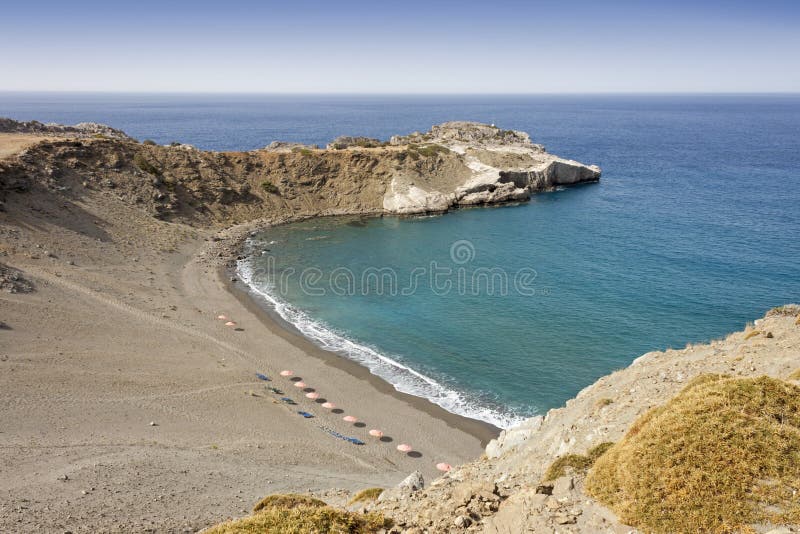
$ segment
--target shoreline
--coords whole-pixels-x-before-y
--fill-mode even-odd
[[[340,355],[319,347],[279,316],[265,304],[260,304],[250,289],[243,286],[237,276],[237,282],[230,282],[231,275],[236,271],[224,265],[218,268],[217,275],[229,292],[247,309],[252,313],[274,334],[280,337],[310,357],[318,359],[331,366],[343,371],[381,393],[393,396],[415,409],[426,413],[444,422],[450,427],[469,434],[478,439],[483,448],[503,430],[486,422],[452,413],[424,398],[399,391],[389,382],[371,373],[369,369]]]
[[[235,267],[236,258],[241,255],[245,242],[251,233],[265,230],[269,228],[299,222],[310,219],[337,217],[358,217],[383,218],[386,214],[372,211],[358,212],[354,211],[349,213],[319,214],[305,214],[280,218],[276,220],[262,219],[222,229],[220,233],[229,234],[230,243],[225,244],[225,250],[216,271],[216,276],[225,289],[233,296],[249,311],[255,315],[270,332],[280,337],[309,356],[345,372],[381,393],[390,395],[404,402],[411,407],[444,422],[450,427],[471,435],[479,440],[482,448],[501,433],[502,429],[490,423],[453,413],[425,398],[399,391],[389,382],[373,373],[366,367],[334,352],[321,348],[281,317],[265,302],[261,304],[251,290],[240,278]],[[232,282],[230,278],[236,278],[237,282]],[[397,217],[409,217],[401,214]]]

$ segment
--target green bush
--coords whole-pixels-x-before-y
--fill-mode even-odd
[[[134,157],[133,161],[136,166],[143,171],[156,176],[161,176],[161,170],[153,164],[146,159],[141,153],[137,153]]]
[[[291,151],[296,154],[300,154],[306,156],[310,156],[314,153],[311,149],[299,147],[293,147]]]
[[[155,146],[156,144],[153,140],[149,139],[145,139],[142,144],[150,146]]]
[[[280,191],[278,187],[269,180],[266,180],[261,183],[261,187],[266,193],[278,195]]]
[[[543,481],[549,481],[554,480],[562,476],[566,475],[567,468],[571,468],[574,472],[583,473],[587,471],[603,453],[604,453],[614,444],[609,442],[604,442],[589,450],[586,455],[570,454],[557,458],[550,466],[544,476]]]

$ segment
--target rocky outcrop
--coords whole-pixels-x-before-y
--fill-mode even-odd
[[[386,145],[378,139],[360,136],[339,136],[327,145],[326,149],[333,150],[338,150],[356,147],[361,148],[376,148]]]
[[[29,293],[34,291],[35,287],[33,283],[25,277],[22,271],[8,266],[0,262],[0,291],[3,291],[11,293]],[[47,255],[46,251],[44,254]]]
[[[306,150],[315,150],[319,149],[319,146],[300,143],[295,142],[273,141],[262,150],[277,152],[288,152]]]
[[[800,385],[800,363],[796,357],[800,346],[800,306],[786,305],[772,310],[745,330],[705,345],[688,346],[684,349],[646,353],[626,368],[598,380],[560,408],[530,419],[502,433],[487,445],[485,457],[457,467],[429,484],[425,489],[372,504],[367,508],[385,513],[397,522],[392,532],[408,533],[413,532],[444,533],[469,531],[496,534],[515,534],[520,532],[601,533],[631,533],[637,530],[621,523],[612,511],[588,495],[585,489],[587,452],[600,445],[619,441],[637,419],[652,408],[664,405],[696,377],[703,374],[755,377],[766,375]],[[773,532],[777,525],[754,524],[740,530],[758,532]],[[557,459],[565,459],[562,469],[547,480],[550,468]]]
[[[88,122],[81,123],[71,126],[50,123],[46,124],[38,121],[30,121],[24,122],[0,117],[0,133],[26,133],[56,135],[67,135],[75,137],[105,137],[117,139],[130,139],[123,131],[104,125],[96,123]]]
[[[471,122],[448,122],[431,128],[430,132],[391,137],[390,144],[410,151],[425,152],[447,152],[457,154],[466,168],[453,191],[440,188],[426,190],[417,186],[411,187],[399,179],[386,194],[384,202],[385,210],[396,213],[415,213],[429,211],[432,205],[440,212],[453,207],[525,201],[534,193],[564,186],[600,180],[600,168],[561,158],[547,153],[541,145],[533,144],[526,132],[499,129],[495,126]]]

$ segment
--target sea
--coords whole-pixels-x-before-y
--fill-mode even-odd
[[[782,304],[800,301],[800,95],[489,95],[481,96],[64,94],[60,93],[0,93],[0,117],[61,123],[102,122],[158,144],[178,141],[213,150],[250,150],[281,140],[323,145],[340,134],[381,138],[418,131],[448,120],[475,120],[526,132],[551,153],[602,167],[601,182],[535,195],[530,202],[500,207],[465,209],[434,217],[351,217],[316,219],[265,230],[248,240],[246,257],[237,268],[257,299],[318,345],[362,364],[400,390],[426,398],[452,412],[507,428],[523,419],[561,405],[599,377],[626,366],[640,354],[720,338]]]

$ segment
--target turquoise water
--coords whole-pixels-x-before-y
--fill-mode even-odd
[[[528,204],[501,208],[461,210],[441,217],[311,221],[270,230],[253,239],[254,264],[279,274],[294,268],[295,276],[267,290],[285,304],[280,310],[316,342],[359,360],[402,390],[428,397],[452,411],[506,426],[519,419],[560,405],[597,378],[627,364],[642,353],[720,337],[782,303],[800,300],[800,169],[797,102],[781,110],[746,105],[714,106],[705,110],[616,110],[597,113],[606,130],[601,140],[574,129],[571,144],[584,143],[583,150],[557,152],[603,166],[602,182],[537,196]],[[491,294],[487,286],[460,292],[455,287],[461,267],[469,281],[477,268],[500,268],[511,280],[520,269],[534,269],[533,295],[510,290],[507,295]],[[413,272],[433,262],[453,270],[453,289],[443,294],[424,282],[403,295]],[[367,269],[393,267],[400,289],[393,296],[384,282],[383,295],[362,280]],[[469,262],[457,264],[450,248],[459,241],[468,241]],[[299,274],[310,266],[320,270],[303,284]],[[341,295],[348,279],[350,271],[356,294]],[[262,289],[279,278],[258,281]]]
[[[526,131],[553,153],[602,166],[602,182],[537,196],[528,204],[510,207],[463,210],[435,218],[317,220],[269,230],[252,241],[252,273],[259,275],[257,286],[284,315],[318,343],[357,360],[402,389],[431,399],[453,411],[505,426],[519,418],[558,406],[602,375],[626,365],[643,352],[712,339],[738,329],[773,306],[800,299],[800,96],[749,96],[334,97],[63,95],[0,95],[0,116],[62,122],[105,121],[138,137],[164,142],[179,140],[212,149],[256,148],[280,139],[323,144],[340,133],[386,137],[454,119],[479,120]],[[330,289],[330,277],[344,282],[349,271],[359,282],[367,268],[393,267],[400,288],[397,295],[370,279],[351,295]],[[477,292],[456,290],[460,268],[466,281],[480,268],[498,268],[510,278],[508,294],[490,294],[485,283]],[[414,291],[401,292],[416,270],[432,264],[453,271],[449,293],[419,281]],[[515,273],[537,273],[519,292],[512,286]],[[272,286],[283,274],[288,284]]]

